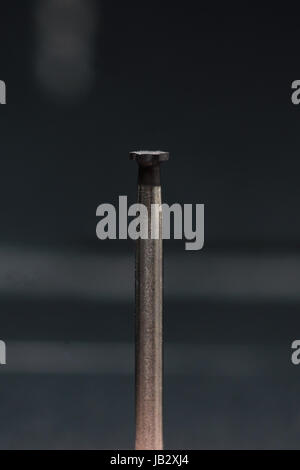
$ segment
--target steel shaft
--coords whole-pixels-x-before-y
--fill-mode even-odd
[[[148,220],[148,238],[137,240],[136,255],[136,276],[135,280],[136,298],[136,316],[135,320],[136,338],[135,370],[136,404],[136,450],[163,450],[163,252],[160,171],[160,157],[168,155],[162,152],[139,152],[130,155],[139,163],[138,192],[138,203],[143,205],[147,208]]]

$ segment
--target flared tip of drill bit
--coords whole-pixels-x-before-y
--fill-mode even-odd
[[[130,152],[130,159],[133,160],[137,161],[137,163],[143,166],[148,166],[164,162],[169,160],[169,154],[168,152],[160,151],[136,151],[134,152]]]

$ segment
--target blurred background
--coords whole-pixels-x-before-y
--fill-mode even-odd
[[[300,369],[291,364],[291,341],[300,338],[300,301],[299,136],[300,108],[291,104],[291,82],[299,78],[299,43],[300,9],[254,7],[251,1],[235,8],[203,2],[92,0],[1,1],[0,30],[0,79],[7,83],[7,105],[0,108],[0,217],[0,338],[7,343],[7,366],[0,366],[0,449],[122,449],[134,447],[134,241],[99,241],[96,237],[96,207],[105,202],[117,204],[119,195],[128,195],[130,205],[136,199],[137,168],[128,158],[128,152],[142,148],[169,150],[172,160],[162,168],[164,202],[205,203],[205,248],[198,252],[185,252],[183,240],[165,242],[165,448],[173,449],[260,449],[299,448],[300,422]]]

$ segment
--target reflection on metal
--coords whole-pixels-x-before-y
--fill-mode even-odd
[[[89,90],[93,82],[94,72],[93,66],[95,43],[95,37],[99,4],[93,0],[40,0],[37,4],[36,20],[37,26],[37,47],[36,68],[38,80],[43,89],[60,97],[76,98]]]
[[[162,323],[163,285],[163,257],[162,234],[162,211],[151,212],[151,204],[161,206],[160,163],[168,159],[168,154],[163,152],[135,152],[130,155],[139,164],[138,193],[138,203],[146,205],[148,214],[148,239],[137,239],[136,262],[136,449],[143,450],[158,450],[163,448],[163,411],[162,407],[163,393],[163,327]],[[151,238],[151,229],[154,225],[157,229],[158,239]]]

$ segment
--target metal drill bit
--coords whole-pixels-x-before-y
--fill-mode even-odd
[[[160,163],[169,159],[169,154],[165,152],[138,151],[130,153],[130,158],[137,161],[139,169],[138,178],[138,203],[143,204],[148,209],[148,239],[137,239],[135,280],[136,298],[136,324],[135,379],[136,433],[136,450],[163,450],[163,412],[162,408],[163,396],[163,297],[163,253],[162,230],[161,194],[160,177]],[[157,235],[155,239],[151,239],[151,231],[154,227]],[[151,207],[155,203],[160,210],[151,212]]]

